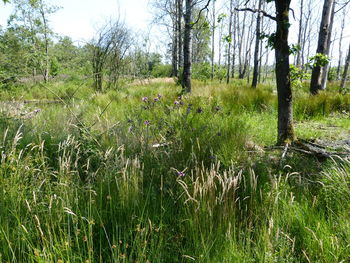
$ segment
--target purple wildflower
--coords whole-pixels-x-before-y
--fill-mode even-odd
[[[158,99],[161,99],[162,97],[159,93],[157,96]]]
[[[148,102],[148,97],[143,97],[142,100],[144,102]]]
[[[177,174],[178,176],[183,177],[185,176],[185,173],[182,171],[178,171]]]
[[[150,125],[150,121],[149,120],[145,120],[144,123],[146,126]]]
[[[159,98],[157,96],[155,99],[154,97],[154,102],[158,102],[159,100]]]
[[[179,101],[175,100],[174,103],[175,105],[179,105],[181,103]]]
[[[196,109],[198,110],[195,112],[199,113],[202,113],[203,111],[204,110],[200,107]]]

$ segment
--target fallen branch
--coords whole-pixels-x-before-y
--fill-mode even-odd
[[[300,140],[293,142],[291,145],[287,144],[283,146],[279,146],[265,147],[265,149],[270,150],[278,149],[279,150],[283,150],[281,157],[281,162],[286,156],[288,151],[292,151],[300,153],[311,156],[314,156],[319,159],[326,159],[336,157],[349,157],[350,155],[350,151],[346,149],[343,148],[343,151],[336,151],[333,149],[328,149],[331,148],[324,145],[318,144],[317,144],[311,141],[300,139]]]

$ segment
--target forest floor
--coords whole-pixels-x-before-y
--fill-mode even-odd
[[[296,135],[299,139],[333,152],[328,159],[292,149],[284,154],[284,149],[276,148],[277,105],[273,84],[263,84],[253,91],[245,81],[234,80],[230,85],[214,82],[193,81],[193,95],[178,96],[181,89],[172,79],[158,79],[147,82],[135,82],[117,90],[107,90],[101,93],[93,92],[91,83],[78,80],[64,80],[43,85],[24,83],[19,86],[0,90],[0,210],[0,262],[233,262],[350,262],[350,162],[347,153],[350,149],[350,95],[341,95],[335,92],[337,83],[330,84],[329,89],[317,96],[309,96],[307,86],[295,88],[294,110]]]

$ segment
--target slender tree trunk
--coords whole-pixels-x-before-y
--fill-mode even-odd
[[[298,45],[300,48],[301,49],[302,44],[303,26],[304,6],[304,0],[300,0],[300,15],[299,22],[298,39]],[[297,54],[296,61],[296,65],[299,69],[301,66],[301,50],[299,50]]]
[[[255,88],[257,87],[259,71],[259,55],[260,39],[261,21],[261,14],[262,13],[258,12],[256,22],[256,33],[255,40],[254,59],[253,78],[252,83],[252,87]],[[259,0],[258,5],[258,10],[260,10],[262,5],[262,0]]]
[[[178,76],[178,37],[179,32],[178,30],[177,17],[177,13],[173,19],[173,27],[172,46],[172,72],[171,76],[173,77]]]
[[[184,18],[185,22],[184,39],[183,53],[184,57],[184,61],[183,76],[182,85],[183,93],[190,93],[191,91],[191,83],[192,67],[192,63],[191,59],[192,55],[192,10],[193,0],[186,0],[185,2],[186,4],[185,9],[185,16]]]
[[[293,124],[292,101],[292,94],[290,78],[289,53],[288,37],[289,31],[289,8],[291,0],[278,0],[275,1],[276,13],[277,13],[276,18],[277,25],[275,46],[276,68],[275,70],[276,74],[276,80],[278,96],[278,131],[277,144],[284,144],[295,140]]]
[[[213,82],[215,73],[214,65],[215,67],[214,63],[215,45],[215,28],[216,24],[215,5],[215,1],[212,1],[212,39],[211,56],[211,79]]]
[[[339,91],[342,92],[344,91],[347,78],[348,70],[349,70],[350,60],[350,44],[349,47],[347,57],[345,63],[344,71],[343,73],[340,89]]]
[[[176,0],[177,4],[177,20],[178,38],[178,69],[180,69],[183,65],[182,60],[183,62],[183,48],[182,29],[182,25],[183,7],[183,0]]]
[[[235,76],[235,70],[236,58],[237,40],[237,18],[238,12],[235,12],[233,18],[233,43],[232,60],[231,73],[231,77],[234,78]]]
[[[48,82],[49,78],[49,44],[48,33],[48,29],[47,20],[45,14],[43,3],[44,2],[40,1],[40,12],[42,17],[44,29],[44,34],[45,52],[45,59],[44,74],[43,74],[45,83],[46,82]]]
[[[337,80],[341,79],[340,78],[340,70],[342,62],[342,57],[343,53],[342,46],[343,36],[345,25],[345,21],[347,13],[346,14],[346,10],[344,7],[343,12],[343,16],[341,24],[341,29],[339,41],[339,57],[337,69],[336,74],[337,72]]]
[[[332,9],[331,16],[330,20],[329,33],[327,40],[327,46],[325,51],[325,55],[329,56],[331,47],[332,40],[331,42],[331,36],[333,28],[335,12],[335,8],[336,4],[334,2]],[[321,90],[325,90],[327,85],[329,68],[330,68],[330,64],[329,63],[325,63],[327,64],[323,67],[322,74]]]
[[[232,29],[233,11],[233,0],[230,0],[230,8],[229,23],[228,34],[229,40],[227,52],[227,66],[226,83],[228,84],[230,80],[231,61],[231,54],[232,36]]]
[[[309,43],[308,47],[308,51],[306,53],[305,46],[306,48],[307,33],[310,39],[311,29],[310,23],[311,19],[311,10],[310,3],[311,1],[309,0],[308,7],[308,12],[306,17],[305,24],[303,28],[303,34],[301,44],[301,65],[304,70],[305,70],[305,59],[308,59],[310,47],[310,41],[307,43]],[[309,27],[309,32],[308,30]]]
[[[268,77],[268,72],[269,68],[268,64],[269,52],[268,47],[265,49],[267,49],[265,62],[264,67],[265,72],[264,72],[265,74],[264,75],[263,82],[265,83]]]
[[[330,28],[332,12],[333,8],[334,0],[324,0],[324,3],[322,17],[321,21],[319,34],[318,41],[317,53],[324,54],[326,54],[327,50],[328,39],[330,36]],[[310,89],[311,94],[316,95],[322,88],[322,68],[320,65],[316,65],[313,69],[311,78]]]
[[[223,39],[222,41],[223,35],[223,23],[221,23],[219,29],[219,40],[218,55],[218,64],[220,68],[222,63],[221,61],[222,55],[222,51]]]

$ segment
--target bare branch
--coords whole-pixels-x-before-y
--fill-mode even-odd
[[[334,4],[342,4],[342,6],[337,10],[334,12],[336,13],[340,11],[347,6],[350,2],[350,0],[349,0],[344,3],[337,3],[337,2]]]
[[[198,23],[201,16],[201,14],[204,10],[208,9],[209,3],[210,5],[211,0],[208,0],[205,6],[201,9],[200,10],[198,14],[197,20],[196,21],[192,23],[192,26]]]
[[[247,11],[255,13],[260,13],[264,16],[269,18],[275,21],[276,21],[276,17],[273,16],[267,13],[263,10],[258,9],[244,8],[235,8],[236,11]]]

